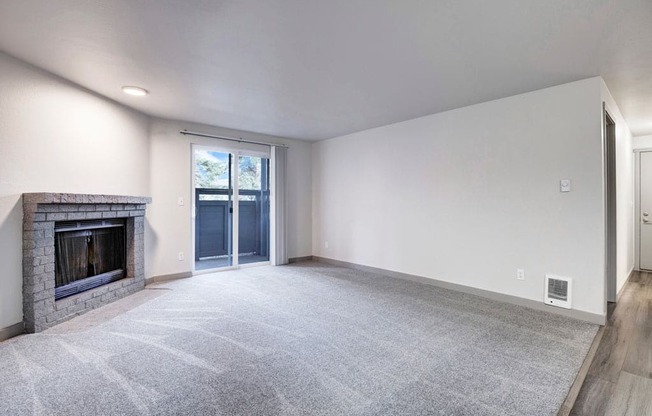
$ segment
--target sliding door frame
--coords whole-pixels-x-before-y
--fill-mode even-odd
[[[208,145],[196,143],[191,143],[191,192],[192,196],[191,217],[192,270],[192,275],[211,273],[218,271],[232,270],[242,268],[253,267],[271,264],[271,255],[275,250],[274,220],[271,214],[274,206],[274,198],[270,198],[270,227],[268,235],[269,241],[269,260],[260,262],[241,264],[239,262],[239,156],[247,156],[264,158],[269,160],[270,172],[271,170],[271,151],[267,152],[240,148],[236,147],[216,145]],[[195,243],[196,233],[196,181],[195,174],[196,160],[195,156],[196,150],[203,150],[228,154],[232,155],[233,164],[232,175],[232,182],[233,190],[232,194],[231,239],[229,243],[231,246],[232,265],[223,267],[201,270],[196,270],[196,266],[195,253],[197,248]],[[270,176],[268,176],[270,195],[274,195],[274,184]]]

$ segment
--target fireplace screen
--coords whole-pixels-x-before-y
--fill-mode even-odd
[[[123,278],[125,274],[125,232],[124,221],[118,220],[105,220],[93,222],[63,222],[55,224],[55,299],[66,297]]]

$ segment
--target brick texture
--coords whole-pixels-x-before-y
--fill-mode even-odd
[[[144,268],[144,220],[146,205],[151,203],[151,198],[146,197],[55,193],[23,193],[23,305],[25,328],[30,333],[38,332],[91,310],[143,289],[145,285]],[[127,258],[127,270],[126,277],[117,281],[55,302],[55,270],[54,227],[56,221],[83,220],[94,220],[104,218],[126,218]]]

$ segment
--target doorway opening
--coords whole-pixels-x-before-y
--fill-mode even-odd
[[[193,145],[194,195],[194,270],[199,271],[235,267],[245,264],[264,264],[270,261],[270,160],[268,155],[256,154],[250,152],[222,150]]]
[[[604,134],[605,188],[606,230],[606,265],[605,269],[606,277],[606,282],[607,302],[616,302],[617,292],[617,203],[616,188],[617,184],[616,175],[616,125],[613,119],[604,108]]]

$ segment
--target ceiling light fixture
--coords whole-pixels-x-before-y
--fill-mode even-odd
[[[148,90],[139,87],[133,86],[124,86],[121,88],[123,92],[129,95],[136,96],[144,96],[148,94]]]

